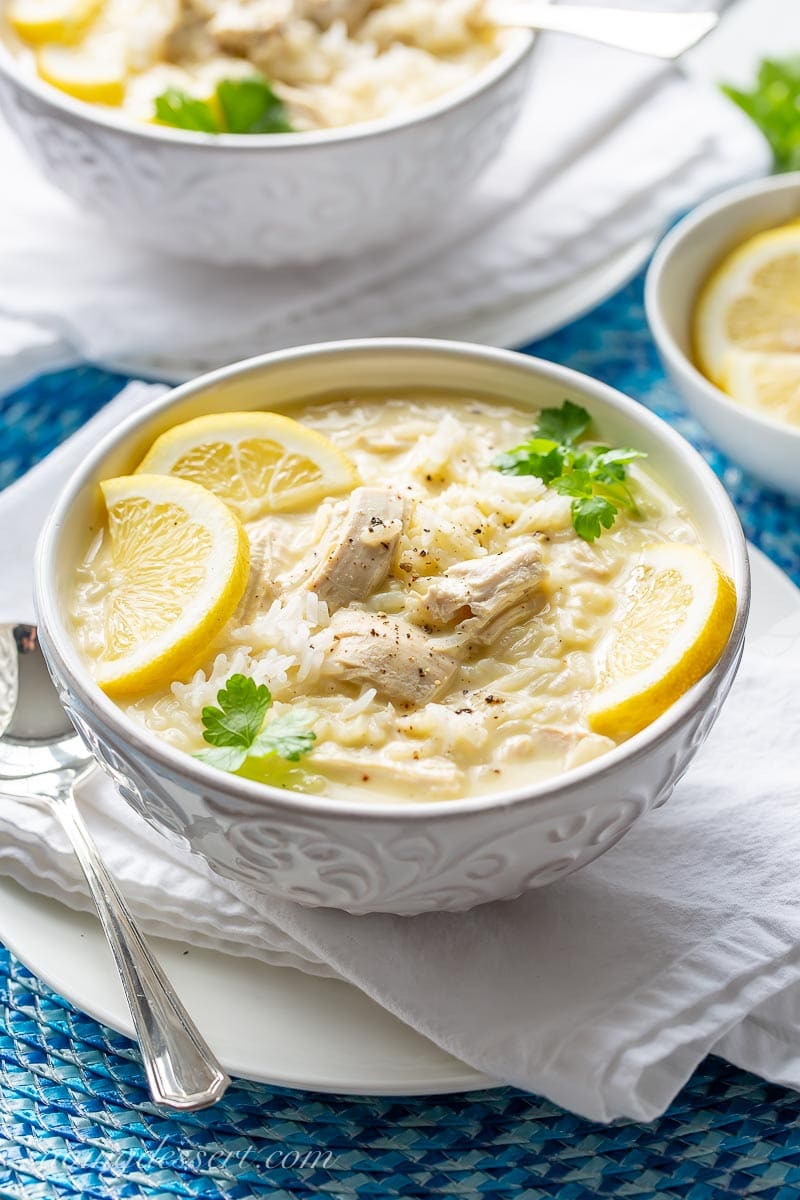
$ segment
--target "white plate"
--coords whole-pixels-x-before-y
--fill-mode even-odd
[[[564,284],[528,297],[517,297],[504,305],[456,322],[430,323],[425,331],[425,336],[478,343],[513,349],[528,345],[571,323],[613,295],[642,269],[660,238],[660,234],[641,239]],[[174,363],[157,358],[149,359],[138,354],[135,360],[112,357],[103,360],[102,365],[108,369],[139,378],[143,374],[160,381],[179,383],[191,376],[208,370],[208,363],[196,361],[177,374]],[[43,361],[33,359],[36,371],[43,370]],[[44,358],[52,350],[43,351]]]
[[[153,939],[154,947],[167,972],[224,1066],[231,1074],[267,1083],[321,1091],[369,1095],[447,1093],[495,1086],[495,1082],[440,1050],[349,985],[196,948],[163,939]],[[21,962],[76,1007],[119,1031],[133,1035],[123,994],[98,922],[0,878],[0,937]],[[768,636],[786,618],[800,619],[800,592],[783,573],[760,552],[752,548],[753,590],[749,638]]]
[[[541,339],[588,313],[623,287],[642,269],[660,239],[661,233],[640,239],[631,245],[613,253],[609,258],[563,284],[529,297],[517,297],[505,305],[454,324],[431,325],[428,336],[493,345],[502,348],[516,349]]]

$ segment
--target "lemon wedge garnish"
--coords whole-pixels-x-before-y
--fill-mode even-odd
[[[31,44],[38,45],[49,42],[71,43],[79,39],[85,30],[98,14],[103,6],[103,0],[11,0],[7,10],[7,20],[20,38]]]
[[[40,47],[36,55],[37,72],[44,81],[78,99],[88,102],[116,106],[120,105],[124,99],[127,75],[127,60],[122,39],[113,33],[87,38],[77,46],[50,44]]]
[[[800,354],[800,221],[753,236],[741,245],[720,264],[702,289],[694,311],[693,334],[697,361],[703,372],[718,386],[727,391],[732,389],[729,373],[731,355],[741,351],[765,354]]]
[[[727,642],[735,618],[736,596],[733,584],[704,551],[695,546],[678,543],[646,545],[630,577],[607,647],[603,683],[589,710],[588,719],[593,731],[618,741],[634,735],[657,718],[715,664]]]
[[[110,696],[150,690],[189,672],[206,653],[210,643],[234,611],[246,587],[249,569],[249,542],[240,521],[227,505],[198,484],[166,476],[141,474],[106,480],[100,484],[107,508],[109,560],[103,602],[104,651],[94,671],[98,683]]]
[[[267,512],[301,509],[330,496],[351,490],[359,481],[354,465],[330,440],[309,427],[279,414],[266,412],[238,412],[204,416],[176,426],[157,439],[137,470],[152,473],[167,473],[191,480],[208,488],[238,512],[244,520],[252,520]]]

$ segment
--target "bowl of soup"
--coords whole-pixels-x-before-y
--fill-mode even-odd
[[[756,296],[747,295],[750,272],[745,267],[742,294],[731,296],[728,303],[711,296],[710,286],[724,267],[748,252],[747,248],[782,238],[796,229],[800,213],[800,173],[794,172],[755,181],[727,190],[705,202],[674,227],[661,243],[648,270],[645,299],[648,322],[664,366],[694,416],[704,425],[718,446],[766,486],[800,500],[800,403],[797,367],[798,326],[795,311],[797,291],[797,251],[776,252],[773,261],[753,268]],[[738,339],[725,372],[729,381],[714,375],[700,353],[700,329],[704,295],[713,300],[719,329],[731,323]],[[790,292],[784,308],[767,286],[763,309],[759,311],[758,285],[780,275],[782,258]],[[776,356],[770,335],[770,315],[786,343]],[[779,386],[753,386],[771,364]],[[790,367],[782,379],[781,367]]]
[[[666,800],[718,715],[739,663],[750,596],[744,535],[724,489],[694,450],[658,418],[612,389],[573,371],[523,355],[461,344],[403,339],[338,343],[280,352],[230,367],[178,388],[129,419],[80,466],[51,513],[37,552],[36,591],[42,645],[69,715],[127,802],[165,836],[178,837],[222,875],[280,898],[360,913],[459,910],[561,879],[604,852],[642,815]],[[685,624],[684,681],[671,691],[636,659],[672,645]]]
[[[228,0],[224,3],[166,0],[60,0],[45,10],[34,0],[7,0],[0,8],[0,105],[7,122],[47,178],[116,233],[162,253],[215,262],[271,266],[349,256],[379,244],[414,236],[461,198],[499,150],[518,116],[526,90],[532,35],[522,30],[498,30],[484,20],[482,3],[457,0]]]

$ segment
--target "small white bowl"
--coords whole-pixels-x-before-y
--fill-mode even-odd
[[[66,484],[49,518],[37,549],[36,594],[40,638],[52,674],[69,716],[126,801],[160,832],[178,837],[220,874],[278,898],[362,913],[458,910],[539,887],[581,867],[609,849],[641,815],[665,801],[709,731],[730,688],[741,655],[750,596],[748,560],[741,525],[719,481],[686,441],[642,406],[587,376],[528,356],[464,344],[406,339],[387,339],[301,347],[237,364],[188,383],[129,417],[88,456]],[[651,725],[604,756],[554,779],[491,795],[431,803],[390,802],[368,795],[358,802],[294,793],[226,775],[153,737],[100,691],[81,656],[66,617],[71,581],[97,508],[98,480],[129,470],[156,436],[176,423],[206,413],[269,407],[289,411],[301,399],[364,388],[447,390],[457,406],[474,394],[535,409],[570,398],[586,406],[608,437],[644,450],[654,471],[689,510],[709,551],[735,582],[737,614],[727,645],[712,670]]]
[[[665,368],[687,402],[688,407],[723,450],[770,488],[781,490],[800,499],[800,430],[737,402],[702,375],[692,360],[691,339],[692,312],[700,289],[719,262],[746,239],[765,230],[800,218],[800,172],[755,181],[725,192],[702,205],[684,219],[663,239],[648,270],[645,292],[646,315]]]
[[[469,80],[430,103],[396,117],[329,130],[282,134],[243,135],[195,133],[141,122],[104,107],[83,103],[43,82],[0,41],[0,112],[43,174],[89,214],[98,216],[117,233],[166,254],[223,264],[286,265],[350,256],[374,246],[409,238],[454,206],[496,155],[517,119],[525,97],[533,34],[520,30],[506,50]]]

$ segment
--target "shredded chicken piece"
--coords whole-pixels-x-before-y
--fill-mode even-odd
[[[327,28],[336,21],[344,21],[351,31],[359,25],[367,14],[375,5],[375,0],[295,0],[295,15],[314,21],[320,28]]]
[[[536,542],[527,542],[509,550],[456,564],[439,576],[431,577],[417,584],[420,601],[415,615],[419,623],[439,630],[464,623],[464,631],[474,640],[487,641],[497,636],[515,616],[514,610],[529,600],[538,588],[544,576],[540,548]]]
[[[354,490],[339,520],[334,522],[334,532],[327,548],[323,548],[322,559],[312,569],[305,582],[307,588],[317,593],[328,605],[330,610],[343,607],[353,601],[362,601],[368,598],[384,580],[389,572],[404,525],[406,502],[396,493],[382,487],[359,487]]]
[[[226,0],[209,22],[208,31],[220,49],[229,54],[247,55],[258,48],[263,41],[273,35],[279,35],[291,13],[292,7],[291,0],[250,0],[246,3],[240,3],[236,0]]]
[[[355,750],[327,744],[316,749],[313,763],[331,775],[342,774],[346,779],[351,777],[354,769],[359,771],[362,783],[367,785],[373,781],[392,784],[403,783],[424,785],[427,794],[446,796],[455,794],[464,787],[464,773],[452,762],[442,757],[428,758],[424,760],[387,758],[379,753],[361,750]]]
[[[533,758],[563,757],[567,765],[574,767],[614,748],[613,740],[581,729],[565,729],[550,724],[532,728],[529,732],[513,735],[501,743],[496,751],[497,761],[529,760]]]
[[[305,19],[323,30],[338,20],[344,22],[352,33],[373,5],[373,0],[223,0],[209,23],[208,31],[221,50],[227,53],[248,56],[278,49],[282,38],[290,34],[289,23]]]
[[[326,661],[326,673],[345,678],[349,682],[372,686],[387,699],[401,707],[416,707],[424,704],[446,691],[458,671],[459,663],[456,657],[419,629],[402,620],[345,608],[334,615],[331,624],[335,640]]]
[[[246,588],[237,612],[244,626],[250,624],[260,612],[266,610],[279,593],[274,583],[275,569],[272,540],[268,528],[257,527],[250,530],[249,536],[250,552],[250,569]]]
[[[218,52],[217,44],[209,31],[208,14],[198,10],[193,5],[184,3],[179,16],[173,28],[166,34],[162,50],[165,61],[178,64],[203,62],[215,56]]]

